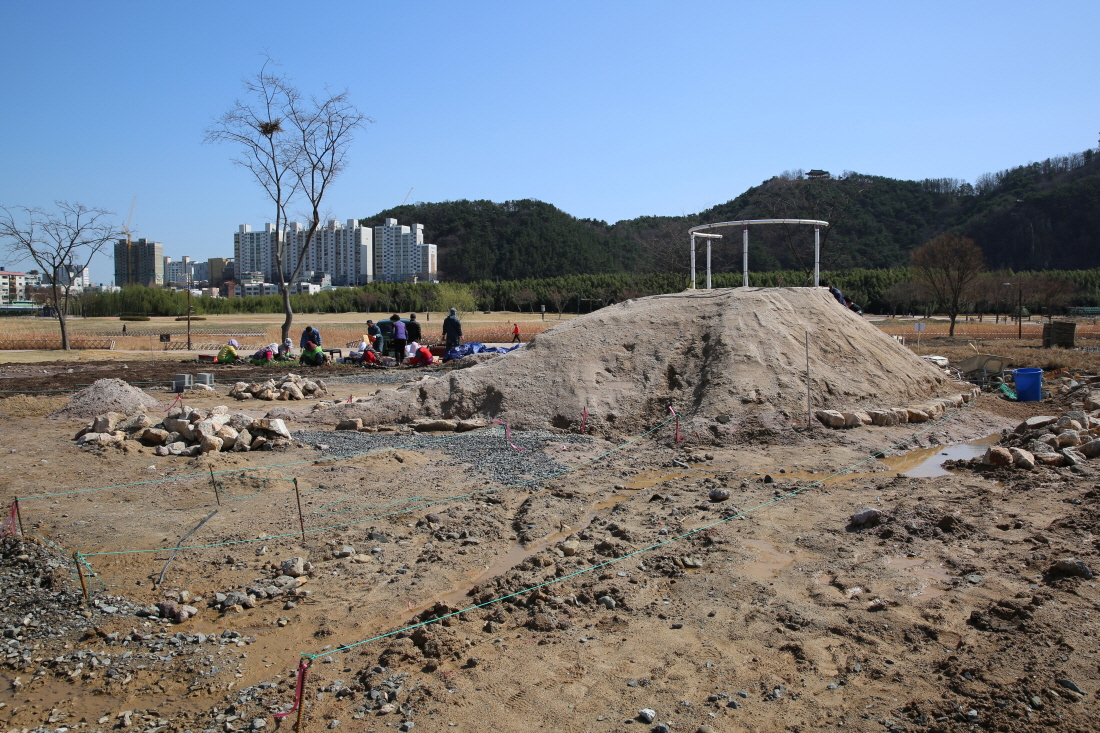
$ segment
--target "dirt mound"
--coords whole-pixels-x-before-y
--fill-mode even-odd
[[[88,387],[78,392],[60,409],[52,413],[50,417],[73,418],[91,418],[112,411],[129,415],[138,410],[147,407],[156,407],[159,403],[154,397],[120,379],[109,378],[98,380]]]
[[[757,289],[740,288],[653,296],[629,301],[563,323],[532,338],[525,348],[448,375],[420,380],[371,401],[328,410],[330,420],[361,416],[366,424],[409,420],[421,416],[460,418],[479,416],[499,418],[521,428],[575,428],[587,408],[589,426],[595,431],[614,435],[635,432],[668,416],[670,405],[689,419],[740,424],[745,418],[800,419],[806,414],[806,334],[809,329],[812,407],[816,409],[869,409],[905,406],[962,389],[899,343],[838,304],[824,288]]]
[[[35,417],[45,416],[63,406],[67,399],[63,396],[44,396],[14,395],[0,400],[0,415],[10,418]]]

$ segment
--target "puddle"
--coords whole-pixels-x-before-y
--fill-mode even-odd
[[[952,577],[941,565],[927,566],[928,561],[918,557],[888,557],[885,564],[888,569],[899,571],[923,581],[919,590],[913,596],[922,596],[928,598],[944,595],[946,591],[935,584],[948,582]]]
[[[402,621],[407,622],[414,616],[432,607],[438,602],[463,608],[469,605],[468,596],[470,589],[507,572],[530,557],[576,533],[586,529],[602,511],[628,499],[625,495],[615,494],[594,504],[590,509],[586,520],[577,526],[553,533],[528,545],[517,544],[496,558],[490,564],[453,590],[422,605],[408,610],[402,613]]]
[[[650,488],[664,482],[675,479],[689,478],[714,478],[717,474],[697,469],[690,468],[680,470],[636,478],[632,482],[624,484],[624,488],[630,490],[638,490]]]
[[[758,557],[756,561],[745,564],[742,568],[747,574],[760,579],[770,579],[776,577],[781,570],[793,562],[793,556],[777,550],[773,544],[762,540],[742,540],[742,544],[751,549],[756,551]]]
[[[988,446],[994,444],[1000,439],[1000,434],[994,434],[977,440],[966,443],[911,451],[899,456],[878,459],[895,471],[914,478],[934,477],[948,475],[952,473],[943,467],[943,463],[948,460],[968,460],[984,455]]]

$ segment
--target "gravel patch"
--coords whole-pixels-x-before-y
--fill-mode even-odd
[[[350,431],[302,431],[294,434],[295,439],[310,445],[325,444],[324,456],[338,456],[386,448],[401,448],[409,450],[441,451],[459,463],[468,464],[472,471],[487,475],[500,484],[507,485],[565,470],[568,466],[553,459],[543,452],[548,444],[591,444],[595,440],[585,436],[552,433],[547,431],[512,431],[512,443],[527,450],[519,452],[508,445],[502,430],[467,433],[441,441],[439,435],[418,434],[414,435],[391,435]]]

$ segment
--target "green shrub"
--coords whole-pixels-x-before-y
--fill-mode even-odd
[[[118,320],[125,321],[150,321],[150,316],[132,315],[126,315],[124,316],[120,316]]]

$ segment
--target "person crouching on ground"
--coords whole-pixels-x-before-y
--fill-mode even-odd
[[[328,355],[322,350],[320,346],[311,341],[307,341],[305,347],[299,358],[300,364],[304,366],[324,366],[328,361]]]
[[[236,363],[238,359],[237,349],[239,345],[235,339],[230,339],[225,346],[221,348],[216,358],[216,363]]]
[[[292,352],[292,341],[290,338],[286,338],[278,347],[277,353],[275,359],[278,361],[290,361],[294,360]]]

